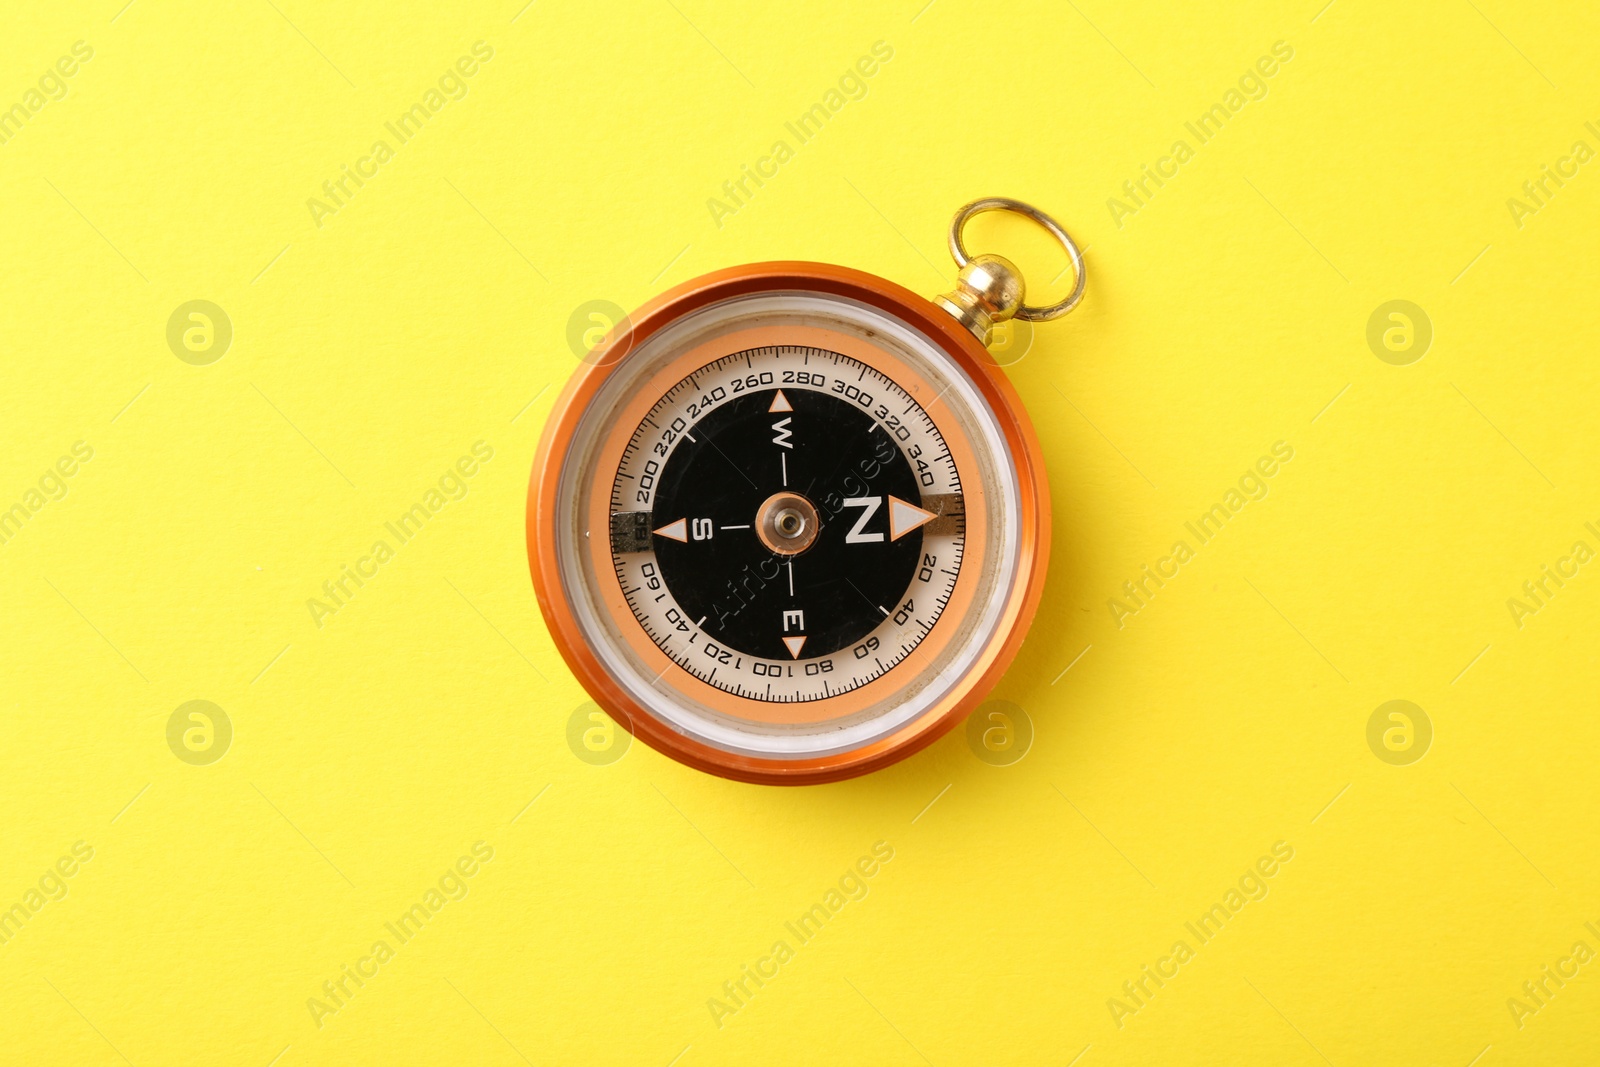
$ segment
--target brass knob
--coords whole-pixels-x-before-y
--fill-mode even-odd
[[[989,345],[994,324],[1013,318],[1024,301],[1025,284],[1017,267],[1001,255],[981,254],[970,258],[958,273],[957,288],[951,292],[934,298],[934,302],[952,315],[972,332],[982,344]]]

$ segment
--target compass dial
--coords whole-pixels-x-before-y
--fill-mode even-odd
[[[762,782],[817,781],[860,773],[924,746],[960,719],[996,680],[1020,642],[1042,586],[1041,550],[1048,533],[1037,449],[1013,395],[970,333],[934,305],[868,274],[809,264],[771,264],[734,270],[691,282],[646,308],[599,347],[564,392],[541,444],[530,493],[529,544],[535,587],[557,645],[598,703],[652,746],[707,770]]]
[[[960,472],[935,422],[914,398],[882,372],[838,352],[812,346],[780,345],[734,352],[699,369],[673,386],[643,418],[629,441],[611,493],[612,563],[635,619],[654,642],[687,673],[736,696],[773,701],[818,700],[850,691],[888,672],[914,651],[945,609],[960,571],[963,545]]]

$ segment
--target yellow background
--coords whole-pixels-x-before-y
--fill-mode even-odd
[[[95,54],[0,152],[1,507],[19,500],[77,440],[95,454],[0,550],[5,715],[0,908],[12,904],[81,839],[95,854],[0,952],[7,1062],[102,1064],[597,1063],[1547,1064],[1589,1062],[1600,1037],[1600,966],[1592,962],[1519,1028],[1506,1002],[1600,923],[1595,703],[1600,564],[1590,563],[1519,629],[1505,603],[1600,522],[1594,337],[1600,162],[1590,162],[1519,228],[1505,202],[1600,124],[1599,16],[1584,6],[1477,1],[1194,4],[738,4],[691,0],[316,4],[303,0],[102,0],[8,8],[0,38],[0,105],[15,103],[79,39]],[[999,193],[1041,204],[1090,246],[1089,298],[1008,371],[1039,426],[1057,520],[1045,606],[998,696],[1023,708],[1037,737],[1020,763],[983,763],[960,730],[907,762],[858,781],[795,791],[730,784],[635,747],[610,766],[582,763],[567,746],[567,719],[585,701],[537,616],[522,544],[526,480],[542,422],[576,361],[564,340],[573,309],[599,298],[629,307],[700,272],[759,259],[803,258],[858,266],[931,294],[949,286],[944,226],[961,202]],[[854,100],[719,229],[705,205],[880,39],[895,52]],[[1225,529],[1119,629],[1107,604],[1280,439],[1296,454]],[[305,606],[480,439],[495,453],[453,501],[319,629]],[[1279,840],[1295,849],[1269,886],[1120,1028],[1107,1005]],[[495,858],[320,1029],[306,1005],[479,840]],[[716,1025],[707,1005],[879,840],[895,858],[739,1012]],[[495,57],[335,214],[315,225],[307,204],[480,39]],[[1435,336],[1421,361],[1391,366],[1367,347],[1367,317],[1392,298],[1423,307]],[[1435,731],[1424,759],[1394,767],[1368,749],[1367,719],[1389,699],[1415,701]],[[168,717],[195,698],[224,708],[235,734],[220,762],[191,767],[167,747]],[[223,359],[195,367],[167,347],[168,316],[195,298],[221,305],[235,333]],[[1015,253],[1040,293],[1061,291],[1062,257],[1024,226],[983,219],[972,244]],[[1208,145],[1184,131],[1280,40],[1295,54]],[[1119,228],[1106,202],[1183,136],[1197,155]]]

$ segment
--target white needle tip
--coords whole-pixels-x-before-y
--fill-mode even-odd
[[[686,543],[688,539],[687,519],[681,518],[652,531],[657,535]]]
[[[890,539],[896,540],[935,519],[937,515],[891,495],[888,497],[889,511]]]

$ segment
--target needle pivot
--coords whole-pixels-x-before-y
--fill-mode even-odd
[[[772,495],[758,508],[755,525],[758,537],[769,550],[784,556],[795,556],[804,552],[813,545],[820,529],[820,520],[815,506],[801,494],[781,492]]]

